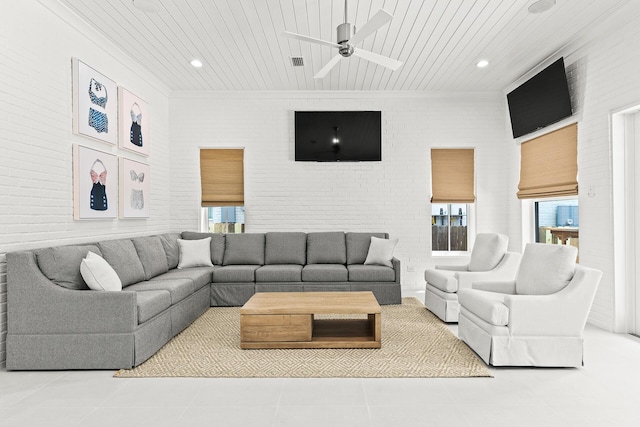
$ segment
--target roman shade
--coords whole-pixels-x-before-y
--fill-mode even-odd
[[[521,157],[520,178],[517,195],[520,199],[578,195],[577,168],[577,124],[572,124],[521,144]]]
[[[474,189],[474,149],[431,149],[431,155],[432,177],[432,203],[473,203],[475,200]]]
[[[244,186],[243,149],[200,149],[200,163],[201,185],[202,194],[201,203],[202,207],[232,206],[244,206]]]

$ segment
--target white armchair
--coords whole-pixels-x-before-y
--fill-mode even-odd
[[[524,366],[575,367],[583,365],[583,332],[602,273],[594,269],[576,265],[577,248],[571,246],[540,244],[527,244],[515,280],[503,282],[488,282],[474,283],[472,288],[459,291],[460,312],[458,330],[459,338],[469,345],[486,363],[495,366]]]
[[[425,270],[426,287],[425,292],[425,306],[443,321],[448,322],[458,322],[459,305],[457,292],[461,289],[470,288],[473,282],[491,280],[510,280],[515,277],[520,261],[521,255],[514,252],[507,252],[508,237],[501,234],[486,233],[477,235],[468,265],[446,266],[436,265],[434,269]]]

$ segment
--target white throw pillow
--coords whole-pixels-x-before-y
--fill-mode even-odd
[[[179,263],[177,267],[179,269],[190,267],[205,266],[212,267],[213,265],[211,259],[211,245],[210,247],[211,237],[204,238],[206,239],[190,240],[185,240],[179,239],[177,240],[179,247]]]
[[[391,267],[393,267],[392,261],[394,249],[398,242],[398,238],[390,239],[386,239],[374,237],[372,236],[368,253],[364,263],[366,265],[381,265]]]
[[[122,291],[122,283],[116,272],[106,260],[96,253],[89,251],[87,255],[82,261],[80,267],[81,274],[90,289],[98,291]]]

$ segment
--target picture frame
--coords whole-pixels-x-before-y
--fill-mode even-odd
[[[74,143],[73,150],[74,220],[93,219],[116,219],[118,211],[118,163],[116,155],[86,147]]]
[[[73,133],[89,137],[113,145],[117,144],[118,134],[117,99],[118,95],[117,86],[115,82],[81,61],[77,58],[72,58]]]
[[[148,103],[125,88],[119,85],[118,90],[119,138],[119,147],[145,156],[149,156],[150,150],[149,119],[149,110]]]
[[[148,218],[150,215],[150,165],[135,161],[124,157],[120,157],[119,162],[120,176],[119,207],[119,218]]]

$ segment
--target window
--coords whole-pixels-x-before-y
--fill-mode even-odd
[[[468,204],[432,204],[432,251],[461,252],[467,251],[468,233]]]
[[[579,248],[579,219],[578,198],[570,198],[564,199],[536,201],[534,205],[535,213],[535,228],[536,242],[542,243],[571,245]]]
[[[431,155],[432,195],[431,199],[432,247],[432,251],[437,253],[468,252],[469,220],[472,204],[475,200],[474,189],[474,149],[431,149]]]
[[[200,149],[201,198],[201,230],[218,233],[244,233],[245,218],[244,201],[244,180],[243,149]]]
[[[213,207],[203,208],[204,213],[203,216],[205,220],[203,226],[203,231],[214,233],[243,233],[245,221],[244,216],[244,206],[226,206],[224,207]]]

